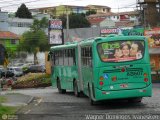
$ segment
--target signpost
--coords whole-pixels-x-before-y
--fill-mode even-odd
[[[0,65],[3,65],[5,58],[5,48],[1,43],[0,45]]]
[[[119,28],[103,28],[103,30],[102,28],[100,32],[101,36],[105,35],[114,34],[121,34],[121,29]]]
[[[6,57],[6,51],[5,47],[1,44],[0,45],[0,65],[3,65],[5,69],[6,67],[7,69],[8,61]],[[1,90],[1,83],[2,81],[0,80],[0,92]],[[0,77],[1,79],[1,70],[0,72]]]
[[[139,36],[143,36],[144,34],[144,28],[133,28],[135,29],[130,29],[122,30],[122,34],[126,36],[136,36],[134,35]]]
[[[1,43],[0,45],[0,65],[3,65],[5,58],[5,48]],[[1,90],[1,83],[2,81],[0,80],[0,92]],[[0,77],[1,79],[1,70],[0,72]]]
[[[64,44],[63,33],[62,25],[62,21],[59,19],[52,19],[54,20],[50,20],[49,23],[49,44],[57,45]]]

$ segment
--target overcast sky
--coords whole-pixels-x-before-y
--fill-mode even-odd
[[[48,7],[62,5],[70,5],[85,6],[90,4],[95,5],[101,5],[111,7],[112,12],[117,12],[128,11],[132,11],[136,9],[136,1],[138,0],[0,0],[0,5],[1,11],[10,12],[15,12],[19,6],[23,3],[30,9],[44,7]]]

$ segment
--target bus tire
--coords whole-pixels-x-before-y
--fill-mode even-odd
[[[66,93],[66,90],[61,88],[61,85],[60,80],[57,80],[57,84],[58,92],[62,94]]]
[[[89,99],[90,105],[96,105],[96,101],[93,101],[92,99],[90,87],[88,86]]]
[[[80,94],[78,91],[78,85],[76,79],[73,84],[74,90],[74,94],[77,98],[78,96],[79,98]]]
[[[142,97],[138,98],[133,98],[128,100],[128,102],[133,103],[140,103],[142,101]]]

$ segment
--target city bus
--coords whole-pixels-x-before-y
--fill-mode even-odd
[[[50,52],[52,64],[52,79],[51,77],[52,83],[56,80],[58,91],[61,93],[65,93],[67,89],[74,92],[75,96],[79,96],[81,92],[82,93],[89,97],[90,102],[92,105],[99,101],[109,100],[116,99],[126,99],[129,101],[137,102],[141,102],[143,97],[152,97],[152,87],[151,78],[150,61],[149,56],[147,39],[143,36],[133,36],[113,35],[109,35],[105,37],[99,37],[83,40],[79,42],[73,43],[68,43],[64,45],[56,46],[50,48]]]

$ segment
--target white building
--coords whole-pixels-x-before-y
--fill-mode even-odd
[[[8,18],[8,30],[16,34],[21,35],[25,32],[30,30],[30,27],[33,23],[34,19],[30,19],[18,18]],[[47,17],[45,18],[50,19],[50,15],[46,14],[38,14],[33,17],[39,20],[40,20],[44,17]],[[46,30],[45,32],[47,32]]]
[[[104,27],[112,27],[110,26],[117,27],[127,27],[129,24],[129,27],[136,25],[137,25],[138,16],[138,12],[136,11],[131,11],[129,12],[114,13],[110,12],[103,14],[94,14],[87,17],[87,18],[91,24],[91,26]]]
[[[28,19],[14,18],[8,18],[8,22],[9,26],[8,25],[8,30],[16,34],[21,35],[25,32],[30,30],[30,26],[32,25],[33,21],[33,19]]]
[[[0,31],[8,31],[8,13],[6,12],[0,12]]]
[[[20,18],[10,17],[9,19],[8,14],[7,12],[1,12],[0,10],[0,31],[9,31],[14,33],[18,35],[22,35],[25,32],[30,30],[30,27],[33,23],[34,19],[29,19]],[[44,58],[45,53],[38,53],[37,55],[39,63],[44,64],[45,60],[45,56]],[[38,15],[34,15],[34,18],[38,19],[39,20],[43,18],[43,17],[47,17],[45,18],[50,19],[50,15],[44,14],[36,14]],[[33,61],[33,54],[29,54],[28,53],[27,58],[26,60],[31,61]],[[48,29],[45,30],[46,34],[48,34]]]

